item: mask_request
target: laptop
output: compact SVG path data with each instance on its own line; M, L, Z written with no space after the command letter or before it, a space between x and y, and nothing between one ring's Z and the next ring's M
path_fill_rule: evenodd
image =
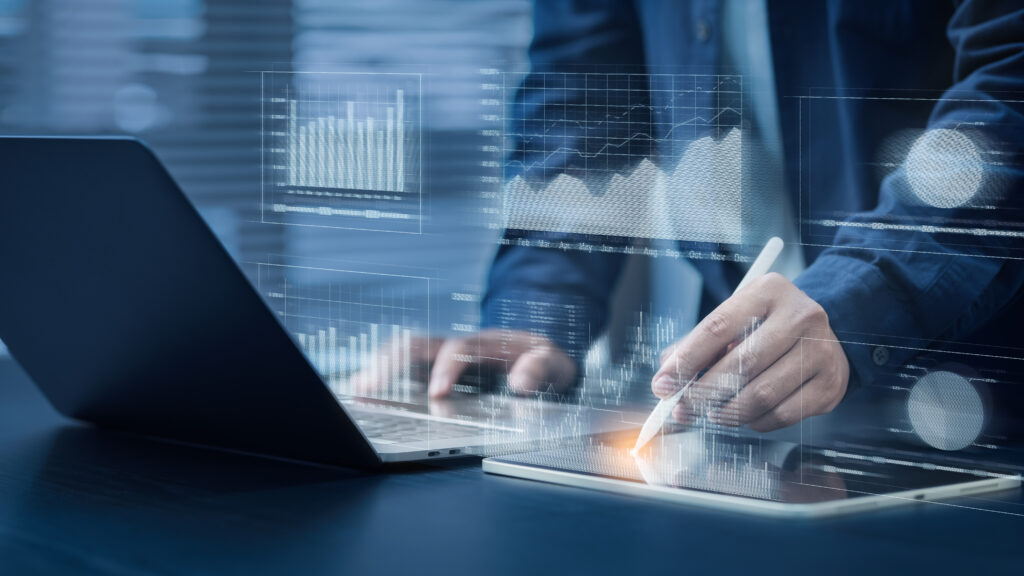
M179 441L296 460L367 468L385 463L533 449L565 438L639 426L643 417L506 394L465 394L428 404L420 386L399 400L352 397L335 393L241 271L152 152L141 142L131 137L0 137L5 186L0 196L0 255L5 279L0 284L0 339L57 410L72 418L103 426Z

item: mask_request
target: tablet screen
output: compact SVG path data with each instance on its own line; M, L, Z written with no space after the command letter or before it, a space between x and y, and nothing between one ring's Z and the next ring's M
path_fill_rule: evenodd
M868 456L828 449L819 449L791 443L700 431L660 435L635 456L630 453L632 436L625 442L593 442L559 449L500 458L501 462L666 487L693 490L785 503L811 503L847 499L955 484L1003 476L986 471L925 463L882 456Z

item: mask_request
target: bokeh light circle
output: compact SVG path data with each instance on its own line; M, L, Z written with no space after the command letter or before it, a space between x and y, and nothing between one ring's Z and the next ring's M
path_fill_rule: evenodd
M978 195L984 174L984 166L977 147L967 135L953 129L933 129L925 132L915 141L904 163L906 174L911 188L918 199L931 206L939 208L955 208L965 204Z
M960 450L972 444L981 433L985 419L985 411L981 396L976 388L964 377L949 371L934 371L923 376L914 385L909 394L907 405L908 416L914 430L926 444L942 450Z

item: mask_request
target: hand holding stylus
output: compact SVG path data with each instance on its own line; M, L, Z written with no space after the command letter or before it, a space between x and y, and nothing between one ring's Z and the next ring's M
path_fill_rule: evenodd
M679 403L672 403L671 414L679 423L688 424L698 415L706 413L712 421L729 426L749 425L755 431L767 431L792 425L806 417L831 411L844 396L849 381L849 363L822 307L780 274L766 274L738 287L737 291L704 319L685 337L663 352L661 366L652 379L652 390L658 398L667 399L679 394Z

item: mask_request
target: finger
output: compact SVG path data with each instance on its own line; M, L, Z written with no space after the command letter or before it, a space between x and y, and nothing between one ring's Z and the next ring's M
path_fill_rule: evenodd
M427 403L428 411L429 415L445 418L450 418L457 417L459 412L455 405L459 404L440 398L436 398Z
M444 342L444 339L438 338L413 338L410 347L410 363L409 372L411 377L418 381L425 381L428 376L427 370L435 361L439 351Z
M679 357L680 352L683 348L688 336L679 340L664 350L659 357L659 369L652 378L651 385L653 394L659 398L666 398L675 393L689 378L682 378L683 362Z
M526 394L544 391L561 392L568 388L575 378L576 366L567 355L559 350L548 346L544 346L532 349L522 354L514 363L508 375L508 384L510 389L517 394Z
M701 379L702 387L698 388L695 382L685 394L688 400L688 405L693 415L704 415L721 407L722 403L730 399L740 392L743 387L744 382L740 375L726 373L717 375L713 381L705 377Z
M760 282L743 290L725 301L700 322L675 348L662 364L652 381L652 389L668 390L674 380L675 388L689 380L714 361L726 349L729 344L741 337L751 318L760 318L768 314L772 295L768 291L751 289L764 283ZM660 385L655 385L659 379L664 379Z
M350 389L357 395L367 395L377 390L381 389L384 385L381 375L377 369L370 367L361 370L357 373L350 377L349 382Z
M766 432L794 425L806 417L823 413L829 400L825 398L823 392L827 387L826 379L819 374L800 387L775 407L749 424L750 429L760 432Z
M776 407L793 393L804 382L814 375L804 374L804 359L797 348L791 348L789 352L753 379L730 400L709 416L713 422L728 426L739 426L755 420Z
M531 343L531 335L499 330L486 330L470 338L452 339L445 341L437 352L428 385L428 395L435 398L449 394L461 376L470 365L485 366L497 366L507 372L510 359L518 356L528 349Z
M694 385L691 393L693 397L703 399L712 404L724 402L736 395L746 384L794 350L798 339L791 334L792 328L787 313L787 309L783 307L775 310L748 336L713 365Z
M358 394L369 394L383 387L391 380L398 378L404 370L414 382L424 382L427 376L426 371L436 354L443 341L436 338L420 338L412 338L409 344L408 361L409 366L404 366L406 358L400 358L402 365L399 373L393 373L390 367L393 363L383 361L384 358L393 358L392 354L401 354L401 344L397 348L392 342L384 346L368 365L361 366L359 370L350 376L348 382L351 390Z
M676 342L662 350L659 354L659 358L658 363L659 367L664 364L669 356L674 353L676 347L682 343L682 338ZM739 343L735 341L728 345L723 352L723 354L730 351Z
M390 374L389 363L382 360L389 355L386 350L379 355L372 356L366 364L359 367L359 371L349 378L349 385L351 390L358 395L370 395L386 386L393 375Z
M663 398L671 395L678 391L679 384L686 385L688 381L681 381L677 382L675 378L667 378L663 377L652 381L652 388L656 385L659 389L655 390L655 395ZM729 344L710 364L713 365L734 348L739 342L734 342ZM695 399L693 390L689 390L686 395L688 398Z
M694 418L693 413L685 399L681 399L679 403L673 408L672 415L673 419L681 425L688 426L692 423Z
M682 338L673 343L669 346L663 349L660 353L658 359L658 365L660 366L665 363L670 356L674 353L676 347L682 343Z
M428 380L428 396L436 398L444 396L450 393L458 379L466 367L465 357L469 355L470 342L466 339L448 339L441 345L435 357L435 361Z

